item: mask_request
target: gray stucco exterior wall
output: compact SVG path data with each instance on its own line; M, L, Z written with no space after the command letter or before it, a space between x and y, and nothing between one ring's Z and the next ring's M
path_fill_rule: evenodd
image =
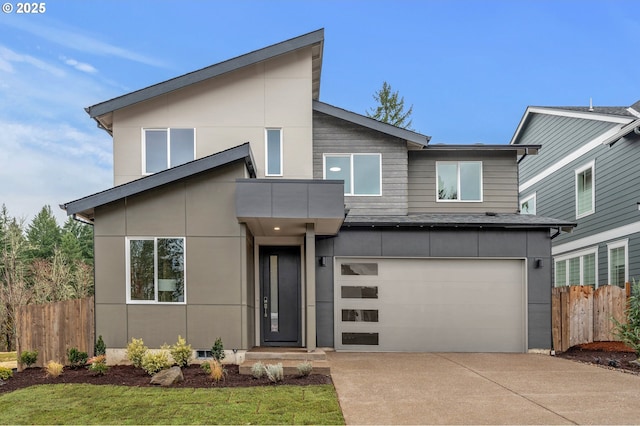
M330 259L337 256L443 257L468 257L527 258L527 302L528 348L551 348L551 242L548 230L507 229L409 229L381 228L376 230L368 229L343 228L337 237L318 238L316 244L316 257L329 257L324 266L316 261L317 343L319 347L334 347L334 325L333 306L334 300L333 263ZM542 260L542 268L536 268L536 258Z

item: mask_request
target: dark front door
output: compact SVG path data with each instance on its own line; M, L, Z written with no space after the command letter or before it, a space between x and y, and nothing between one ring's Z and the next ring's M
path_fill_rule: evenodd
M267 346L301 346L301 311L300 307L301 299L300 293L301 289L300 280L300 247L261 247L260 251L261 311L261 344Z

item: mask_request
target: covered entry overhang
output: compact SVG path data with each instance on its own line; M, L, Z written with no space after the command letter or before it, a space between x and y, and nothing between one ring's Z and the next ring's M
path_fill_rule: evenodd
M245 224L253 237L255 284L255 312L256 346L301 346L312 352L316 347L316 306L315 245L316 235L337 235L345 219L344 196L344 185L342 181L324 180L260 179L237 179L236 184L236 214L239 222Z

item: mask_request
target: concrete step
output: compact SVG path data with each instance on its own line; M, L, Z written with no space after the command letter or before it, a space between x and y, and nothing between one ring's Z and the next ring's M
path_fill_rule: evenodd
M266 365L269 364L273 364L282 363L285 376L286 375L297 375L298 373L297 366L305 360L295 359L269 359L247 360L245 357L245 362L239 365L239 374L251 375L251 369L254 363L259 361ZM317 374L330 375L330 365L328 360L309 360L312 364L313 368L311 374Z
M245 361L249 361L252 363L258 361L273 363L272 360L282 360L315 361L326 360L326 352L320 349L309 351L305 348L273 348L257 347L250 350L245 353Z

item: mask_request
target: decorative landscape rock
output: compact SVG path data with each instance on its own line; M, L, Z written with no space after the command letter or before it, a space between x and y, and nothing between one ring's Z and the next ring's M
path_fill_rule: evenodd
M175 366L167 370L163 370L155 374L152 378L150 384L157 385L167 387L184 380L184 377L180 368Z

